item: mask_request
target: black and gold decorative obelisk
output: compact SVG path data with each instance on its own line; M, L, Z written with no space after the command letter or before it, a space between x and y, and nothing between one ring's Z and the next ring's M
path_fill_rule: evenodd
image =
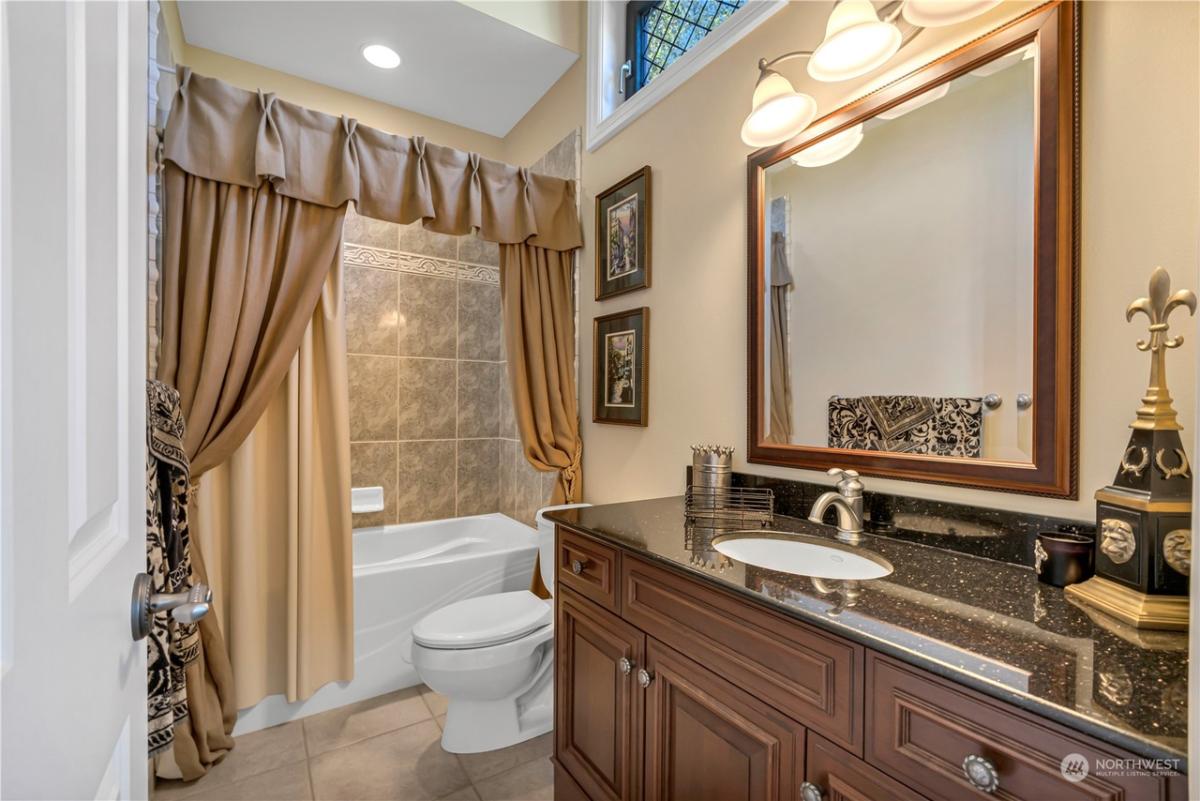
M1190 572L1192 472L1179 435L1181 429L1167 385L1165 365L1167 351L1181 346L1183 336L1168 337L1168 318L1176 308L1185 307L1194 315L1198 301L1194 293L1185 289L1171 293L1168 271L1158 266L1150 278L1149 295L1132 302L1125 313L1128 321L1141 311L1149 320L1149 339L1137 341L1137 349L1151 353L1149 384L1131 427L1133 431L1113 483L1096 492L1098 529L1095 578L1066 588L1066 594L1138 628L1185 630L1188 626L1188 577Z

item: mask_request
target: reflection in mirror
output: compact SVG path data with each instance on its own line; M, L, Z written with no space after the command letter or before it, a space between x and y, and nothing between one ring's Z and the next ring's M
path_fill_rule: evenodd
M765 170L763 341L763 414L769 443L922 454L1028 463L1032 462L1034 337L1035 58L1024 46L799 151Z

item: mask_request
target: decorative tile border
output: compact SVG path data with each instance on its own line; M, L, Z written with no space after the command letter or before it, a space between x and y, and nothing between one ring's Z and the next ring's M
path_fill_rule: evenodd
M491 266L471 264L428 256L354 244L345 242L343 250L343 262L348 265L394 270L412 274L493 284L499 285L499 269Z

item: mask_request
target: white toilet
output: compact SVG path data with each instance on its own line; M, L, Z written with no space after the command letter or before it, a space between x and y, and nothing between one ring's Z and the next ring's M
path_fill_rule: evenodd
M452 603L427 615L413 627L412 663L426 685L449 699L442 740L444 750L454 753L477 753L506 747L550 731L553 726L553 603L524 590L475 597ZM554 524L544 519L546 511L583 507L589 503L545 507L536 515L542 580L549 591L554 592Z

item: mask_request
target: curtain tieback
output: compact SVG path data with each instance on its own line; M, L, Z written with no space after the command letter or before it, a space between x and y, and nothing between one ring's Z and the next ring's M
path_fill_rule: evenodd
M567 502L573 502L577 500L577 481L581 467L582 455L582 440L576 439L574 453L569 465L561 470L560 474Z

